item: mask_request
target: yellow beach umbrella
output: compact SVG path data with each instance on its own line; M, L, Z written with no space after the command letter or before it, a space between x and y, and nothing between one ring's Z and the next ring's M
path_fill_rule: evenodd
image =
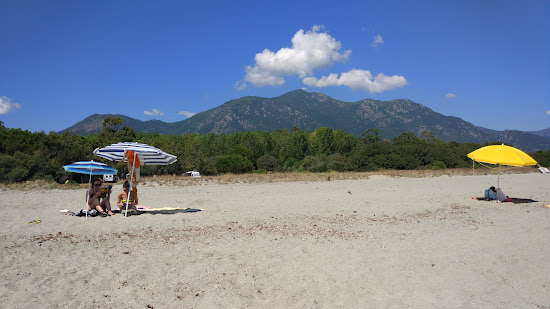
M484 163L504 165L520 167L534 165L538 164L534 159L524 152L516 148L510 146L502 145L491 145L483 147L468 154L467 156L473 160Z
M520 167L534 165L538 164L534 159L524 152L516 148L502 144L503 145L491 145L480 148L466 155L473 160L479 162L499 165L499 175L497 189L499 186L501 165Z

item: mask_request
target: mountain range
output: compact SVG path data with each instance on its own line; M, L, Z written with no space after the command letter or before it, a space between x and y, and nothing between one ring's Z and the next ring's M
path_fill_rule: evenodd
M167 134L199 133L204 134L211 132L216 134L260 130L271 132L276 130L297 128L312 131L320 127L329 127L333 129L341 129L360 137L365 130L372 128L380 130L383 137L389 139L404 132L413 132L418 135L423 131L432 131L435 137L444 141L469 142L479 143L500 141L511 144L525 151L550 150L550 128L537 131L526 132L513 130L498 131L476 126L457 117L442 115L423 105L406 99L398 99L390 101L382 101L367 99L355 102L343 102L317 92L310 93L303 90L295 90L274 98L269 98L250 96L229 101L219 106L197 114L180 122L168 123L158 120L142 121L122 115L104 114L95 114L58 133L69 131L79 135L101 132L103 119L109 116L121 117L124 126L132 127L136 132Z

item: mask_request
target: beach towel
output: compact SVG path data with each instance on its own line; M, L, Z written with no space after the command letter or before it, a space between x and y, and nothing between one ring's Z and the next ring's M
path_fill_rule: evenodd
M157 214L172 214L182 212L199 212L205 210L203 209L188 208L178 207L164 207L160 208L144 208L139 210L144 213Z
M514 198L510 198L510 200L506 200L502 202L510 202L515 204L528 203L539 202L537 201L532 199ZM488 201L490 200L485 199L485 197L476 197L477 200ZM473 200L473 197L472 198Z
M127 161L127 164L130 178L132 191L134 193L134 197L137 192L137 184L140 178L140 164L139 155L133 151L126 151L122 160L123 162L126 157ZM132 172L133 169L133 174Z

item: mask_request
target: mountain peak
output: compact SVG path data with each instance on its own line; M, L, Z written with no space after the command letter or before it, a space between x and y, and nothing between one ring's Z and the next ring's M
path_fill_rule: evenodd
M290 91L279 96L276 98L294 97L301 97L309 94L310 93L302 89L295 89L297 90Z

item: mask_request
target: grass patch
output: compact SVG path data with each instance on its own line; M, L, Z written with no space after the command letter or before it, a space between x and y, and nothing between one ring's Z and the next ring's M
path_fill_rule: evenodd
M413 178L446 176L483 175L498 175L498 170L483 168L479 168L474 171L467 169L415 170L386 170L367 172L333 172L321 173L299 172L276 172L272 173L226 174L219 176L203 176L199 178L177 175L161 175L142 177L138 186L190 186L213 185L240 184L273 183L296 182L311 182L367 179L372 175L381 175L391 177L404 177ZM78 189L88 189L88 183L78 184L61 184L39 180L21 183L0 184L0 190L19 190L23 191L38 190L63 189L71 190ZM538 172L535 168L518 168L505 171L501 174L520 174ZM122 186L123 181L120 181L113 186Z

